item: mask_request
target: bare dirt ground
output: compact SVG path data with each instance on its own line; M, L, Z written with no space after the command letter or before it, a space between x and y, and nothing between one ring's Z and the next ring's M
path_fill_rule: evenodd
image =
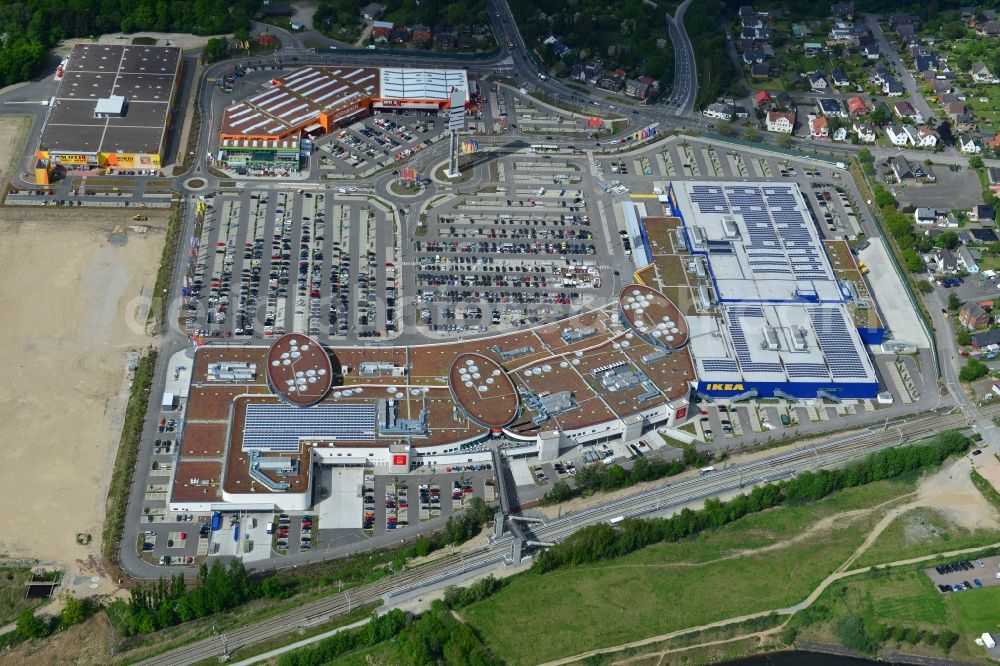
M17 164L17 160L23 152L27 134L31 126L32 116L6 115L0 117L0 146L9 148L2 151L2 157L0 161L0 181L5 181L12 176Z
M136 32L125 35L118 33L114 33L102 35L96 39L76 38L62 41L56 46L55 51L64 56L70 52L75 44L82 43L116 44L125 45L131 44L133 39L141 37L149 37L158 40L158 45L167 46L177 46L184 50L202 48L212 36L200 36L184 33L146 32Z
M976 471L987 480L996 489L1000 492L1000 462L990 449L986 448L982 455L978 456L972 460L972 464Z
M112 592L116 583L105 579L98 560L106 489L110 477L129 389L126 369L128 352L148 346L152 340L144 332L146 306L140 295L151 290L164 240L165 216L151 217L149 234L126 232L131 221L130 213L113 209L82 209L66 210L0 208L0 310L3 314L6 352L0 356L0 440L4 445L4 464L0 469L0 507L0 558L31 558L63 566L67 584L79 594ZM92 534L90 545L77 544L77 533ZM98 587L90 588L91 576L98 576Z
M955 525L972 530L981 529L1000 529L995 510L972 483L970 477L970 470L974 463L979 472L996 486L1000 475L1000 463L987 452L975 459L967 455L925 479L920 485L918 491L918 502L920 506L935 508L949 518Z

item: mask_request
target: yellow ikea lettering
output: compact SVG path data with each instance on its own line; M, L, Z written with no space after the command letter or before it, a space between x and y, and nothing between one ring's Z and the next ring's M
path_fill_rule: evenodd
M718 391L743 391L745 386L741 383L709 383L707 386L707 390Z

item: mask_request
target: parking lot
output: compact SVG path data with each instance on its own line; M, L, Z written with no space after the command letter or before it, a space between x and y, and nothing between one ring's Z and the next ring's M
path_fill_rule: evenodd
M271 337L289 331L301 331L325 340L352 335L361 338L380 338L395 330L395 243L391 220L381 209L365 206L361 195L331 196L326 191L262 189L216 196L206 215L196 247L191 252L188 283L184 288L184 330L210 337Z
M352 124L318 140L315 145L319 155L319 167L325 175L363 175L405 160L442 137L443 120L434 115L377 114L364 120Z
M483 193L463 201L446 203L430 210L423 234L414 238L412 286L418 305L418 324L433 332L484 331L539 322L582 307L596 299L610 297L630 267L628 257L611 255L611 240L618 241L613 221L592 211L580 161L573 162L563 158L547 160L541 156L515 159L504 164L506 188L494 195Z
M923 569L939 591L943 593L955 593L987 587L1000 586L1000 555L971 560L957 559L935 567Z

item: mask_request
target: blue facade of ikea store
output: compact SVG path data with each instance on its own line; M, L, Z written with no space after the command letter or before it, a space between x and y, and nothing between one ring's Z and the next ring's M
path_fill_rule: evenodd
M733 398L755 389L759 398L767 398L776 397L775 390L797 398L814 399L821 390L843 399L874 399L878 395L879 386L878 382L843 383L829 380L813 382L751 382L743 381L734 383L698 381L698 393L715 398Z

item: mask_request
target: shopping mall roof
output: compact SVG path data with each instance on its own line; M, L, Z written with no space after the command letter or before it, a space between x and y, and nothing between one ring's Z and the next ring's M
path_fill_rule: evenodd
M292 333L284 335L275 340L268 351L267 362L268 380L275 393L285 401L298 406L307 406L317 402L325 396L331 387L333 370L331 361L326 351L318 342L304 335Z
M272 80L269 87L227 107L224 112L221 130L222 136L260 136L280 138L313 122L322 114L333 113L348 106L364 102L376 94L379 84L379 70L375 68L335 67L321 67L307 66Z
M379 95L382 100L404 99L421 100L437 100L443 102L450 100L451 90L456 89L465 91L465 104L469 103L469 86L467 73L463 70L416 69L401 68L381 68L381 82Z
M91 44L77 44L71 52L40 139L40 149L64 153L136 153L157 154L162 152L174 89L180 67L180 49L176 47ZM120 117L94 117L99 102L116 96L124 98L124 114Z
M670 186L673 211L683 220L691 253L705 255L720 302L768 302L805 300L840 303L845 300L818 237L818 233L798 188L787 183L694 182L673 181Z
M366 109L369 104L396 106L414 103L431 103L441 107L448 106L452 89L464 90L466 103L469 101L469 82L465 70L409 69L398 68L305 66L272 80L266 88L243 100L233 103L225 109L221 126L221 137L226 138L258 137L282 138L316 123L324 115L336 121Z

